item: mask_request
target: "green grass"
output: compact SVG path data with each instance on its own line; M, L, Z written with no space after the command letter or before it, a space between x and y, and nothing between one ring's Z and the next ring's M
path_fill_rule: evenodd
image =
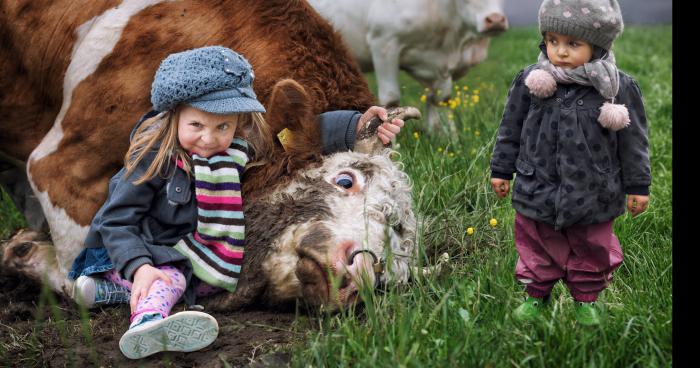
M513 244L513 211L508 200L498 201L489 186L489 161L508 86L520 69L536 60L539 40L535 28L516 28L493 40L486 60L456 84L470 102L475 89L479 89L479 101L473 107L461 105L452 112L459 134L455 136L416 134L421 122L409 122L398 139L398 147L405 169L413 180L414 205L419 218L418 242L421 250L420 264L430 263L435 256L447 251L451 256L451 267L438 276L416 279L410 285L374 294L363 294L364 306L334 315L320 315L313 318L313 328L293 348L293 366L312 367L378 366L383 367L544 366L549 367L672 366L672 346L671 171L671 26L628 26L616 45L616 55L619 67L635 78L643 91L650 128L650 144L653 181L649 211L633 219L626 215L616 220L615 231L623 246L625 259L610 287L601 294L600 303L605 311L603 325L596 328L584 328L574 323L573 304L566 289L559 283L554 290L554 304L542 320L532 325L517 324L508 314L522 301L523 291L513 275L517 254ZM5 238L25 223L4 195L0 204L0 237ZM422 87L402 73L402 105L421 106ZM15 345L28 345L41 349L35 335L12 336L18 341L7 341L0 346L0 353L13 351ZM377 91L374 76L369 74L370 86ZM491 217L498 220L494 229L488 224ZM465 230L470 226L476 231L470 237Z
M499 201L489 187L489 162L507 90L513 78L520 69L536 60L539 40L535 28L516 28L493 40L487 60L470 71L468 75L457 83L463 94L479 89L479 101L473 108L461 105L452 112L459 133L457 137L414 135L421 122L409 122L398 140L401 159L414 183L414 204L420 219L419 243L427 258L447 251L451 256L453 267L439 276L418 279L409 286L374 295L364 295L365 307L332 316L319 316L318 330L308 331L306 340L296 345L293 366L374 366L391 367L516 366L577 367L672 366L672 351L671 164L671 26L628 26L615 45L618 66L637 80L643 92L648 119L653 181L649 211L635 218L625 214L615 222L615 231L622 244L625 258L610 287L599 298L604 314L604 322L601 327L585 328L575 324L572 301L566 288L560 283L554 288L554 304L542 320L532 325L517 324L508 314L523 300L523 290L513 277L517 253L513 244L513 211L508 200ZM402 73L402 105L421 106L422 87ZM494 229L488 223L492 217L499 221ZM374 76L369 74L370 85L376 91ZM470 237L465 231L472 226L476 231Z
M27 226L27 224L24 218L17 210L8 193L0 186L0 239L6 239L10 237L14 231Z

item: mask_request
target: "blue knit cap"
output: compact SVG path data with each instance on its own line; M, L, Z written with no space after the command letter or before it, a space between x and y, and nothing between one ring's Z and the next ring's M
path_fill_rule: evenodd
M227 114L249 112L265 112L264 108L257 99L252 87L254 74L251 66L244 57L228 48L220 46L208 46L171 54L161 62L154 79L151 91L151 100L154 110L159 111L171 110L179 104L185 104L210 113L219 114Z

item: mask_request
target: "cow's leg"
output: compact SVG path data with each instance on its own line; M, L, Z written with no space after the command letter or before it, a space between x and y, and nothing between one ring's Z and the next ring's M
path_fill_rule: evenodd
M56 249L47 238L44 234L31 230L24 229L19 232L8 241L0 246L1 263L3 270L20 273L34 281L48 285L53 290L67 297L71 296L73 282L66 277L62 272L58 272L59 268L56 256Z
M0 152L0 184L10 196L19 211L23 214L31 228L38 231L48 231L48 226L40 206L30 187L25 173L26 169L25 163L32 150L38 145L42 138L50 128L58 109L50 97L50 92L46 89L38 89L36 80L42 78L28 72L17 56L10 43L0 42L0 82ZM0 26L0 34L11 31Z
M388 107L398 106L400 102L400 92L398 79L399 77L399 57L400 49L398 41L394 38L380 37L375 38L370 34L367 39L371 53L378 86L379 103Z
M45 233L48 233L48 224L42 210L40 203L36 198L26 177L26 168L9 161L8 165L3 165L4 161L0 158L0 185L12 200L19 212L23 214L30 229Z
M453 84L451 76L441 77L432 82L431 91L428 101L430 108L428 112L428 118L427 122L429 131L436 132L440 127L440 116L439 112L440 110L439 103L451 101L452 93L452 88ZM447 125L443 131L446 133L455 133L456 131L454 120L447 118Z

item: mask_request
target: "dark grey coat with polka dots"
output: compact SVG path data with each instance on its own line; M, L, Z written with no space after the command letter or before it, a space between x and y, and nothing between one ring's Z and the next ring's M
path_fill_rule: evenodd
M637 83L629 76L620 71L620 87L615 103L627 105L631 121L629 126L616 132L603 128L597 120L604 99L593 87L574 84L559 84L555 95L542 100L531 94L523 82L535 65L531 65L520 72L513 81L509 92L491 161L492 176L510 180L513 173L517 173L512 193L512 204L516 211L529 218L554 225L557 230L575 224L584 225L609 221L623 214L626 206L626 194L648 195L651 178L648 148L647 124L641 92Z

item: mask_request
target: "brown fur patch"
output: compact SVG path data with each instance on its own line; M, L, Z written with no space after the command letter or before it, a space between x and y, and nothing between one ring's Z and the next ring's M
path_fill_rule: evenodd
M318 223L312 225L309 229L307 233L299 242L298 247L304 249L313 249L318 252L325 253L327 249L326 247L328 242L332 237L331 235L331 231L322 224Z
M112 53L102 60L95 73L78 85L74 92L71 106L62 123L64 138L57 151L32 164L32 176L39 190L48 192L53 204L64 209L79 225L88 225L106 197L107 180L122 166L122 157L127 148L129 133L140 116L150 108L150 84L160 61L170 53L207 45L223 45L242 53L253 65L257 78L253 86L260 100L271 110L269 98L275 83L282 78L293 78L304 88L309 97L306 103L312 115L335 109L355 109L363 111L374 103L374 99L357 65L332 27L303 1L257 1L253 0L213 1L168 2L149 7L132 17ZM115 5L117 1L106 3L57 1L46 7L36 6L26 13L59 30L64 39L28 29L27 20L16 18L17 8L5 14L2 29L12 29L11 44L3 54L18 54L29 79L28 96L46 93L50 96L50 112L42 116L38 131L47 131L60 106L64 73L67 68L77 26ZM252 170L246 175L246 185L250 192L264 189L281 177L318 160L318 144L305 141L305 151L281 155L276 165ZM12 149L26 159L29 149L38 142L37 135L19 135L15 139L25 145ZM46 107L36 96L29 105ZM43 37L40 42L34 42L32 34ZM19 105L18 117L28 109ZM66 174L71 172L81 174L77 178ZM12 8L11 4L3 4L3 9ZM14 63L7 61L8 67L17 67ZM2 122L2 127L13 125L8 122ZM33 44L33 49L26 49L26 44ZM304 115L304 121L314 123ZM49 57L38 50L45 50Z
M261 298L265 304L273 306L285 301L279 301L272 295L265 290L266 283L258 272L248 272L248 270L261 270L263 262L269 254L271 245L284 230L293 225L322 220L330 216L332 210L320 199L328 197L333 187L319 186L308 186L305 190L299 191L295 197L287 195L282 196L280 200L273 202L266 200L244 200L246 225L246 246L245 262L242 268L238 286L236 292L227 299L223 308L239 308L246 305L253 304Z

